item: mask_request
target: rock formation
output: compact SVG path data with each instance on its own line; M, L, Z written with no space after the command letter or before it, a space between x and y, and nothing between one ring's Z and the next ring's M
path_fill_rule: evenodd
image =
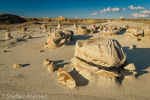
M85 74L88 73L86 74L90 75L89 72L95 74L95 75L99 75L103 77L119 77L129 75L133 75L137 74L133 65L135 64L126 65L126 55L123 50L121 46L116 40L112 39L106 39L98 38L98 39L80 40L77 41L75 47L75 52L74 57L71 61L74 67L81 75L86 76ZM80 73L83 72L85 73ZM116 80L115 78L114 80Z
M49 28L49 32L48 37L51 33L51 28Z
M123 34L126 36L135 36L136 37L145 35L144 34L144 30L140 28L136 27L130 27L125 31L127 32Z
M61 23L59 20L58 23L57 28L60 29L62 28Z
M74 22L74 26L73 26L77 31L78 27L77 24L78 23Z
M10 31L8 30L7 29L5 39L12 39L14 38L10 35Z
M68 30L65 30L61 31L57 31L53 32L49 35L47 39L47 43L44 43L44 46L47 48L53 48L53 49L61 46L66 44L70 44L72 40L74 34L73 31Z
M86 29L88 28L84 26L79 26L77 31L76 29L76 34L83 35L90 34L90 30Z
M48 65L52 62L50 60L46 59L44 60L43 61L43 65Z
M65 85L65 84L71 89L75 88L76 86L76 82L75 81L69 73L65 72L62 68L61 66L58 70L57 74L58 76L58 81L63 84Z
M42 24L41 27L41 29L47 29L47 26L44 24Z

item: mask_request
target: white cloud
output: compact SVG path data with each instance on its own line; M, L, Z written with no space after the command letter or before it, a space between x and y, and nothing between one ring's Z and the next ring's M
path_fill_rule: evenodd
M135 7L132 5L130 6L128 6L128 8L133 10L136 9L134 10L141 9L147 9L144 7L140 7L142 6Z
M108 9L104 9L98 12L102 13L109 12L110 12L110 7L106 8Z
M97 14L98 13L93 13L90 15L96 16Z
M149 17L150 15L142 14L134 13L131 15L137 18L142 17Z
M124 9L121 11L125 11L127 9L122 7Z
M122 17L124 16L121 16L117 18L121 19L124 18Z
M120 10L117 6L116 8L112 8L111 11L116 12L116 11L120 11Z
M144 10L139 13L146 14L150 14L150 10L148 11L149 10Z

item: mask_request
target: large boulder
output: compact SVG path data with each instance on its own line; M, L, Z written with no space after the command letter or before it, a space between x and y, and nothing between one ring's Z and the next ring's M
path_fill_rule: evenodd
M86 62L90 62L92 65L96 65L100 68L105 68L109 67L110 68L112 67L117 68L122 65L125 61L126 60L126 56L122 48L119 43L115 40L111 39L95 39L91 40L79 40L76 42L75 51L75 58L86 61Z

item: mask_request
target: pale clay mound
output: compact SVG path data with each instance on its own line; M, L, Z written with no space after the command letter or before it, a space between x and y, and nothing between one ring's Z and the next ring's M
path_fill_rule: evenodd
M6 50L10 52L0 53L0 94L20 94L24 95L29 94L36 94L40 95L43 94L47 94L48 99L53 100L57 99L66 100L66 99L87 100L112 100L116 99L121 100L146 100L150 99L149 92L150 84L150 73L149 75L150 67L150 61L149 63L150 55L150 42L141 41L134 41L130 40L126 41L125 37L123 34L127 31L123 30L116 35L108 36L103 36L99 35L95 32L94 34L86 35L79 35L75 34L72 41L70 45L66 45L56 49L52 49L44 48L42 43L47 41L47 39L49 32L43 32L43 30L36 30L41 26L37 25L33 25L31 26L25 26L28 28L26 33L30 31L34 30L32 37L26 41L22 40L23 41L18 42L17 38L18 39L24 35L21 29L14 29L14 31L9 31L13 39L5 40L5 30L0 30L0 51ZM80 71L79 73L75 70L73 65L71 64L71 60L74 56L75 50L75 44L77 40L95 39L99 37L102 38L109 38L117 40L121 45L127 57L126 60L130 63L134 63L137 73L136 77L128 76L118 78L119 81L116 81L116 78L108 78L90 73L85 71ZM76 82L77 87L71 90L66 86L58 82L57 75L57 71L59 67L63 67L64 71L70 74ZM43 59L48 59L55 62L58 68L54 72L50 73L47 69L49 65L43 66ZM108 22L104 24L120 26L127 25L132 25L137 24L142 25L142 23L122 22ZM12 69L13 63L18 63L24 66L21 68ZM74 32L77 30L72 26L67 28L62 28L65 29L71 30ZM58 27L54 26L47 26L47 28L52 28L52 33ZM134 49L129 49L130 45L134 45L137 47ZM87 29L92 29L92 25L86 25ZM135 68L131 66L133 65L129 65L131 69ZM43 52L39 51L43 50ZM128 67L125 68L128 69Z

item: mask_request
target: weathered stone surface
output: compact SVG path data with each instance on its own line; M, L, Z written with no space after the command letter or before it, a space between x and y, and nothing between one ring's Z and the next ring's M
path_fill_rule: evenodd
M52 62L50 60L46 59L44 60L43 61L43 65L48 65Z
M15 64L11 67L14 68L21 68L23 66L20 64Z
M84 26L80 26L79 26L77 31L76 29L77 34L81 35L85 35L90 33L90 30L86 29L88 28Z
M43 43L45 48L49 48L54 49L58 47L58 44L53 41L54 40L49 40L48 43Z
M118 29L114 30L108 29L109 30L104 30L100 32L102 36L103 35L117 35L120 31Z
M135 27L129 27L126 31L126 33L124 33L126 37L127 36L137 36L135 37L139 36L143 36L144 32L143 29Z
M47 69L49 71L53 71L57 69L57 64L55 62L51 62Z
M58 81L63 84L65 84L71 89L75 88L76 86L76 82L75 81L69 73L65 72L62 68L61 66L58 70L57 74L58 76Z
M8 30L7 29L5 39L12 39L14 38L10 35L10 31Z
M75 53L75 57L77 57L81 59L96 65L101 68L102 67L116 67L116 68L120 66L125 62L126 58L126 56L120 45L116 40L108 39L93 39L91 40L79 40L76 42Z
M48 36L47 41L48 42L52 40L55 42L59 42L64 38L65 34L61 31L55 31L57 32L53 32Z
M128 25L124 25L123 24L122 29L128 29L130 27Z
M136 70L135 66L132 62L131 64L128 64L128 65L124 67L124 69L129 70Z
M109 70L109 71L102 69L99 70L95 73L102 76L117 77L120 77L122 75L118 73L117 70Z

